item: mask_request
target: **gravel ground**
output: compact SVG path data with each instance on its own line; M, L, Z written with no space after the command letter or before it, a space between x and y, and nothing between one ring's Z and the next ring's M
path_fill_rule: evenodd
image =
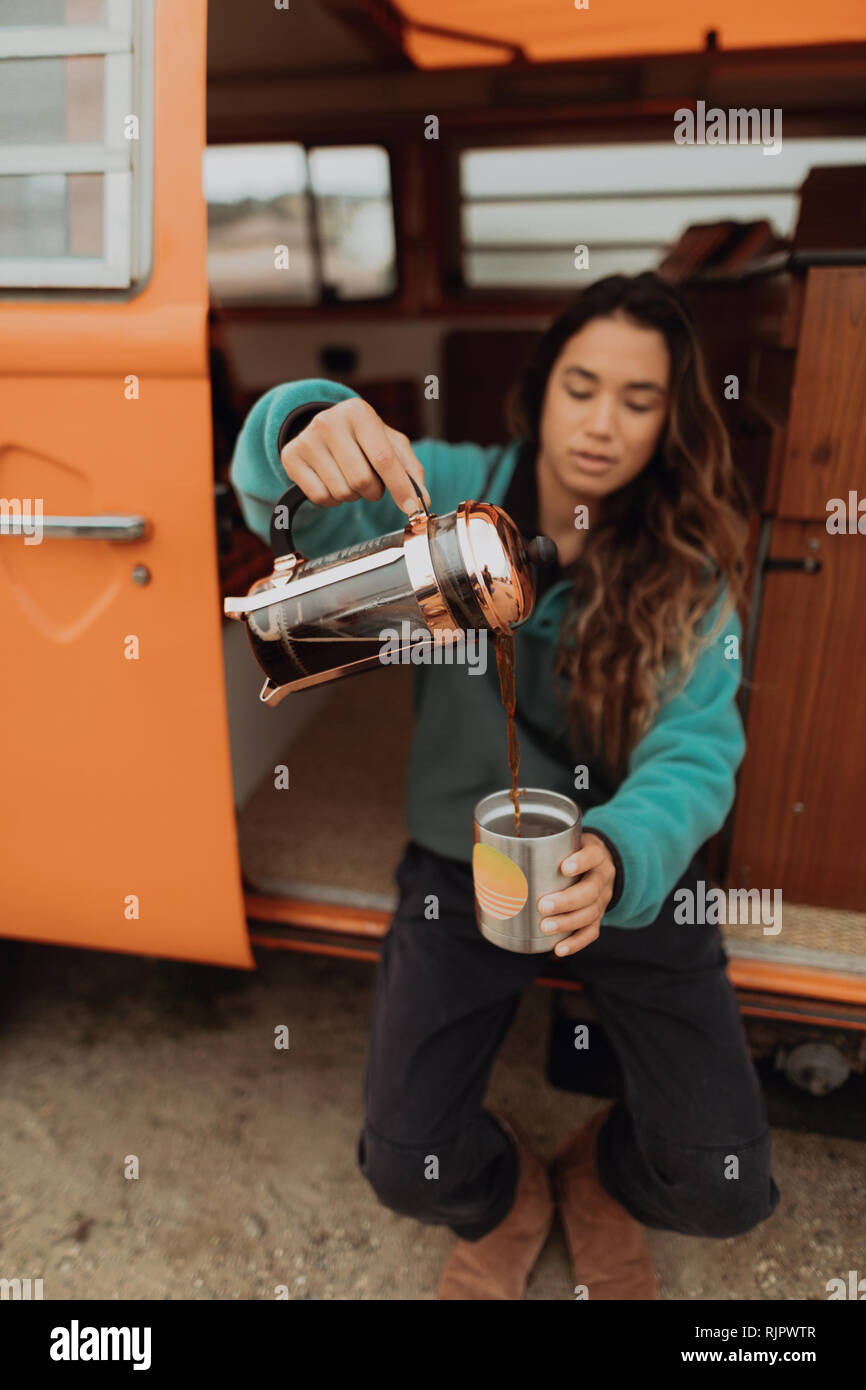
M400 1218L379 1205L355 1167L373 966L283 952L262 952L254 974L14 943L0 943L4 990L0 1023L0 1277L43 1278L45 1299L273 1299L278 1285L293 1299L435 1299L438 1272L453 1239L448 1231ZM649 1231L664 1300L825 1300L827 1280L866 1268L866 1148L857 1142L775 1130L775 1172L783 1200L771 1220L745 1237L719 1241ZM553 1089L543 1077L549 1002L545 989L527 993L494 1071L488 1099L521 1117L540 1154L551 1152L558 1138L604 1102ZM532 1279L530 1300L571 1299L571 1282L563 1239L556 1226ZM289 1049L274 1048L275 1028L289 1028ZM136 1159L139 1177L126 1177Z

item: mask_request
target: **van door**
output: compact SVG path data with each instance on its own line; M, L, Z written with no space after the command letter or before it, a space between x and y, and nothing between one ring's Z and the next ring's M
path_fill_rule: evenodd
M206 0L9 1L0 28L0 387L0 727L2 874L0 933L12 937L249 967L252 963L243 908L230 771L214 518L207 338L206 215L201 176L205 129Z

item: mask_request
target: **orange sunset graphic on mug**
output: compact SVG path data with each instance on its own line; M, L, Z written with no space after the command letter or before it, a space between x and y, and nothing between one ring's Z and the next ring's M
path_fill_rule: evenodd
M528 894L528 885L526 877L518 866L499 850L484 844L476 843L473 850L473 874L476 897L481 907L494 919L506 920L517 914L525 904Z

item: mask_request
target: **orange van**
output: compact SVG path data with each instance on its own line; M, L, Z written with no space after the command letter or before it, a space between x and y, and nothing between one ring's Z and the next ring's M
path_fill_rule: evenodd
M621 0L613 17L576 4L240 6L203 0L26 0L0 20L0 731L2 731L2 934L8 937L252 969L254 944L374 959L390 915L392 870L402 846L401 779L410 719L408 692L398 670L301 693L271 711L257 701L260 674L221 602L269 570L267 552L244 531L225 485L227 452L244 411L269 386L298 374L368 383L380 413L403 411L426 432L465 430L466 401L479 421L489 404L472 365L512 362L562 298L535 246L522 247L537 277L511 288L495 270L508 247L466 243L474 194L467 182L468 154L669 141L673 113L705 95L722 107L755 101L784 109L792 140L823 142L800 200L795 232L675 269L711 336L717 363L745 383L728 422L758 503L745 705L749 750L731 823L713 848L719 881L742 887L772 881L794 903L781 939L730 932L730 969L745 1012L781 1024L833 1030L847 1066L866 1070L866 856L861 641L866 542L855 534L831 543L823 518L825 495L865 492L866 246L855 208L864 205L864 21L844 0L813 6L652 8ZM392 280L345 295L333 271L295 299L245 301L216 279L209 291L209 215L203 184L205 150L286 144L384 149L395 237ZM370 768L383 761L393 770L377 781L349 752L353 721L365 719ZM425 392L428 369L460 384L445 406ZM716 189L763 217L760 190ZM812 846L824 844L833 867L833 887L820 880ZM665 231L632 235L627 255L649 252ZM650 190L619 190L648 219ZM313 245L311 264L327 269L328 246ZM211 217L211 271L215 275L218 221ZM288 788L274 787L274 767L286 765Z

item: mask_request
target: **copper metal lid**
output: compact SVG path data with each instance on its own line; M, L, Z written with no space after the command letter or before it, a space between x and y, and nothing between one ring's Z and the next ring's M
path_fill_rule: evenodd
M535 602L535 586L531 564L521 533L507 514L494 503L464 501L457 509L456 531L462 558L476 597L491 627L498 631L507 631L530 616Z

